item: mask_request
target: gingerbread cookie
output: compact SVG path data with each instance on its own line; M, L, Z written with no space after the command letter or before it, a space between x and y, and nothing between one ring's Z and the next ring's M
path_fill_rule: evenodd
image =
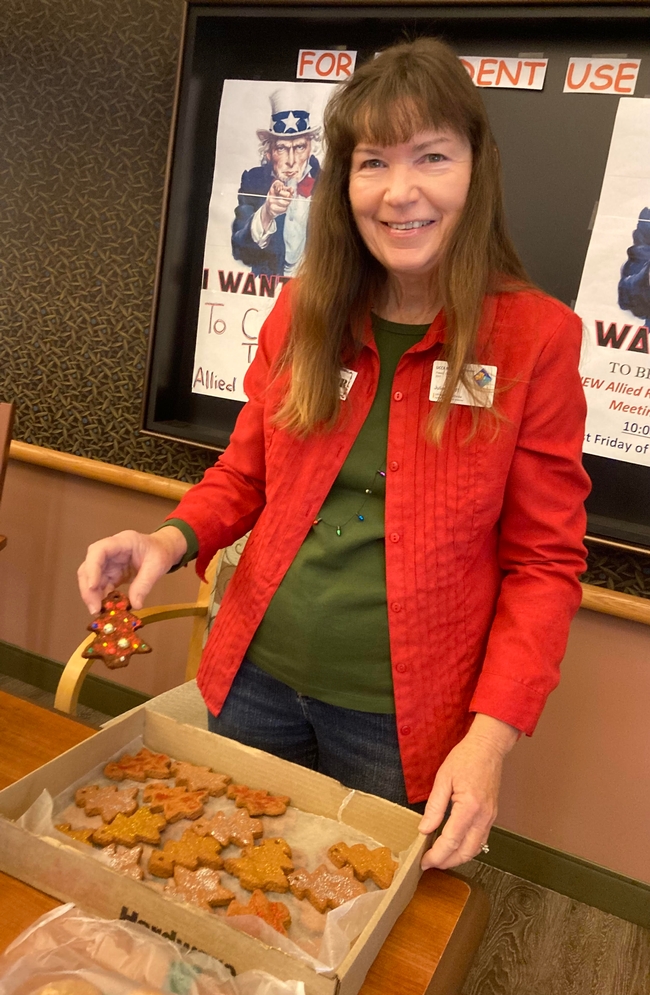
M201 836L210 835L224 847L232 843L242 847L253 845L254 839L261 837L263 833L262 820L254 819L244 810L238 810L229 815L222 811L218 811L212 818L206 817L201 818L193 825L193 831Z
M104 846L114 843L129 847L137 843L159 844L160 840L160 831L166 827L166 820L163 815L152 813L150 809L144 806L137 809L133 815L129 816L118 814L112 823L101 827L93 832L92 837L94 843Z
M176 866L182 866L190 870L194 870L200 866L206 866L215 870L223 866L223 861L219 855L221 847L219 843L210 837L200 837L189 827L179 840L171 840L166 842L161 850L152 851L148 866L149 872L155 876L167 878L171 877Z
M92 846L93 829L73 829L69 823L65 823L63 824L56 824L55 829L71 838L86 844Z
M141 845L129 847L112 844L103 850L103 855L108 858L108 863L110 867L137 880L143 880L144 873L140 865L140 860L144 849Z
M154 753L143 747L134 757L126 753L116 761L109 763L104 769L104 775L111 780L121 780L128 779L143 782L150 778L164 779L171 776L169 770L171 760L167 755Z
M189 819L196 819L204 813L204 803L208 796L207 791L198 791L188 792L185 787L173 787L160 782L156 782L146 786L143 792L143 801L150 805L152 812L162 812L167 822L172 823L184 818Z
M341 868L349 864L358 880L364 881L369 878L380 888L385 889L389 887L393 879L398 864L392 857L391 851L386 847L378 847L371 850L364 844L355 844L351 847L342 842L329 847L328 855L336 867Z
M324 913L328 909L334 909L354 898L366 893L366 888L361 882L356 880L351 867L344 867L340 874L333 874L323 863L311 874L305 869L299 869L288 875L289 886L292 893L295 897L301 900L306 897L318 912Z
M221 885L219 872L205 867L192 871L178 865L174 870L174 878L165 885L164 892L168 894L205 909L209 910L213 907L226 905L234 899L234 894Z
M278 816L284 814L290 801L289 796L274 796L262 789L252 789L246 786L231 784L227 790L227 797L235 800L236 806L240 808L246 808L250 816Z
M283 902L270 902L262 891L257 889L252 893L249 903L246 905L236 900L232 901L228 907L227 916L254 915L262 919L283 935L287 936L287 930L291 923L291 916L289 910Z
M142 621L130 611L131 605L127 597L118 591L112 591L102 602L101 609L95 620L87 626L89 630L96 633L95 640L80 654L87 659L102 659L108 668L114 669L126 666L132 654L146 654L151 652L151 647L135 634L136 630L142 627Z
M210 767L198 766L184 762L173 762L170 773L176 778L175 785L186 787L188 791L204 790L214 797L218 797L224 794L231 779L228 775L216 773Z
M263 840L258 846L246 846L238 858L228 858L223 862L227 872L238 878L242 887L249 891L257 890L284 892L288 891L289 885L285 872L292 871L291 849L284 839L276 838Z
M78 789L75 795L75 804L79 807L85 809L86 815L93 816L100 815L105 823L110 823L117 814L132 815L138 807L137 797L138 793L138 787L119 790L116 785L101 787L95 784Z

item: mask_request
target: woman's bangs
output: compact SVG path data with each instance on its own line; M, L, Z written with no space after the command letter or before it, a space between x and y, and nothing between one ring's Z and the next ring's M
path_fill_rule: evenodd
M417 133L430 130L438 131L448 129L465 136L467 132L467 121L451 119L456 116L445 112L441 106L436 106L438 101L428 100L421 94L384 94L379 87L374 93L370 93L352 116L350 122L354 137L354 145L361 143L380 146L391 146L408 142Z

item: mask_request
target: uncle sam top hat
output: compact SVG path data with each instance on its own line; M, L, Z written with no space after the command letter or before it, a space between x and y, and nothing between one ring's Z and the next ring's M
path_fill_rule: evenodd
M320 132L320 127L312 127L310 121L310 111L303 84L295 84L280 88L270 95L271 109L271 117L269 130L261 129L257 131L258 139L263 142L271 139L290 138L305 138L318 139Z

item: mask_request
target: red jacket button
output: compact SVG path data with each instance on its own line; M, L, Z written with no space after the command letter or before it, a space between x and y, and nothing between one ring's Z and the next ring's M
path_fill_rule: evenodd
M396 461L391 461L389 465L390 471L394 471L398 470L400 464Z
M411 727L407 725L404 725L400 727L400 731L401 735L406 736L410 735L411 731Z
M400 535L395 532L390 534L390 539L393 543L397 543L400 539Z
M399 602L395 602L391 603L391 610L395 612L399 612L400 611L402 606Z
M396 666L396 670L400 673L404 673L406 672L408 668L406 664L402 663L398 663Z
M403 393L400 391L395 391L393 395L393 399L396 401L401 401L403 398Z

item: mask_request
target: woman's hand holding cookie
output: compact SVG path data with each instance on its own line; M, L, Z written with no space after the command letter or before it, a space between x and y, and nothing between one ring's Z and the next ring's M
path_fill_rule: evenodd
M131 581L128 594L134 611L141 608L145 598L157 580L181 560L187 549L186 540L181 531L171 524L152 534L145 534L129 530L121 532L92 544L88 547L86 558L78 570L78 580L81 597L92 615L100 610L102 598L110 590L127 581Z

